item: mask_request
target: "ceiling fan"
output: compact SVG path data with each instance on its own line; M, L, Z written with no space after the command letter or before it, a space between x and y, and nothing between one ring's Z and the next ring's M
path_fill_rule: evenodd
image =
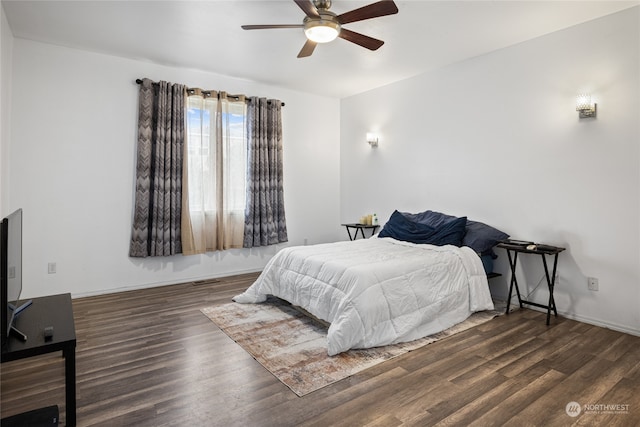
M310 56L318 43L327 43L338 37L359 45L373 51L381 47L385 42L347 29L341 26L350 23L398 13L398 9L393 0L384 0L338 15L330 11L332 0L293 0L306 14L302 24L280 25L242 25L243 30L268 29L278 29L299 28L304 29L307 40L299 53L298 58Z

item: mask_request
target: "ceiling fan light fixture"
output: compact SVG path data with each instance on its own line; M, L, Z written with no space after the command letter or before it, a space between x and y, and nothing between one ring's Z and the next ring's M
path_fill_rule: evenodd
M307 38L312 41L318 43L326 43L332 41L337 38L340 32L340 25L336 22L324 20L311 20L305 23L304 31Z
M332 0L293 0L305 14L302 24L268 25L241 25L243 30L295 28L302 28L307 39L297 57L302 58L310 56L318 44L331 42L338 37L367 49L374 51L381 47L385 42L342 27L343 25L390 15L398 13L398 9L393 0L379 0L371 4L354 9L339 15L329 10L331 6Z

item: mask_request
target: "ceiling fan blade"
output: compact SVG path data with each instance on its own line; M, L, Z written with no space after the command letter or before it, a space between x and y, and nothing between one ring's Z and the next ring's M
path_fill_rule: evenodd
M320 16L315 6L311 1L312 0L294 0L297 5L303 10L308 17L315 18L319 18Z
M370 50L376 50L381 47L384 43L384 41L373 38L366 35L342 28L340 32L339 37L351 42L357 44Z
M390 15L398 13L398 9L393 0L383 0L342 14L337 16L337 20L342 24L344 24L378 17Z
M317 44L317 43L307 39L307 40L299 53L297 57L299 58L311 56Z
M304 25L300 24L285 24L281 25L275 24L277 25L242 25L241 28L245 30L268 29L278 29L299 28L304 28Z

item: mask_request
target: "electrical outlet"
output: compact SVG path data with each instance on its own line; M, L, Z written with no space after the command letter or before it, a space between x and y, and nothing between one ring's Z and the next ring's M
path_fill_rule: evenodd
M598 291L599 289L599 282L597 278L593 277L589 277L587 278L588 284L588 289L592 291Z
M48 274L54 274L56 273L56 269L57 267L55 262L52 262L48 263Z

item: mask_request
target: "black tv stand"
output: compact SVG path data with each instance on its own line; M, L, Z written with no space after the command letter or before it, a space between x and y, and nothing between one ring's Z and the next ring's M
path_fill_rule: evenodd
M61 351L65 361L65 411L66 425L70 427L76 425L76 370L75 355L76 339L72 303L70 294L63 294L43 297L34 298L32 307L16 319L15 326L31 338L27 341L22 341L15 339L8 339L1 351L1 362L5 363L49 353ZM46 329L53 328L56 334L47 340ZM4 420L0 423L4 426Z

